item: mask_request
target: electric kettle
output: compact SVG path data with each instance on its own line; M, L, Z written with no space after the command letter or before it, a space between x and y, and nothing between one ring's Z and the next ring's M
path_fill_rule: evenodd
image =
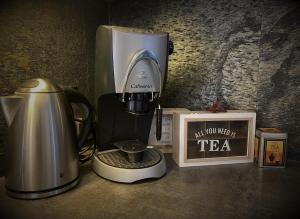
M86 98L79 93L71 90L64 90L60 87L49 80L40 78L26 81L15 91L15 95L0 97L1 104L8 127L5 149L5 163L6 161L5 181L7 194L16 198L28 199L43 198L58 194L67 190L75 186L79 179L79 173L78 150L84 143L90 131L92 120L92 113L91 106ZM81 133L77 136L71 103L84 105L87 110L87 118L84 122Z

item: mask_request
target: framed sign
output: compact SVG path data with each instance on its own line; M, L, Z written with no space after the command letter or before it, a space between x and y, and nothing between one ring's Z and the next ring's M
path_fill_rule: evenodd
M176 146L177 149L173 156L175 161L181 166L211 165L216 164L245 163L244 162L253 162L254 139L255 129L255 113L242 111L231 111L224 113L212 113L208 112L186 113L177 114L176 127L174 127L174 138L176 135L178 139ZM179 132L175 133L179 128Z

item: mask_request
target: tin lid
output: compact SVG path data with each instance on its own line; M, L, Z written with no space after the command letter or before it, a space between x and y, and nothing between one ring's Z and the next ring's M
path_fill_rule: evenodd
M263 132L270 133L283 133L283 131L281 129L277 128L259 128L257 129Z
M61 92L62 90L60 87L48 79L37 78L35 79L31 79L26 81L22 83L18 89L17 88L16 92L23 93L46 93Z
M110 30L115 31L117 31L125 33L137 34L148 35L153 35L166 36L169 34L166 32L154 31L150 29L145 29L130 27L115 26L109 25L101 25L100 28L112 29Z

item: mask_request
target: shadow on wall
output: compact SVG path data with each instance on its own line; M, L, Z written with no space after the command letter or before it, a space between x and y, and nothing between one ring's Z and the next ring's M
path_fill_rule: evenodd
M0 166L1 164L0 169L0 177L4 176L5 175L4 170L5 167L4 162L4 154L0 154Z
M0 24L1 30L0 39L0 52L1 56L0 69L1 79L0 83L1 91L1 95L12 93L21 82L30 78L41 77L52 79L57 83L74 87L78 87L80 91L92 99L93 89L89 85L93 82L94 60L95 33L97 26L106 22L106 7L105 3L96 0L82 1L58 0L50 1L45 0L37 1L28 1L12 0L1 4L0 17L1 19Z
M12 94L16 89L20 83L28 79L37 77L48 78L59 84L72 87L77 87L88 99L93 100L93 86L89 86L94 83L94 65L95 33L98 26L107 22L107 7L105 1L91 0L82 1L60 0L39 0L41 1L29 0L24 1L18 0L12 0L8 1L1 1L0 6L0 86L0 95L5 95ZM3 146L3 138L6 127L2 110L0 110L0 156L2 156ZM0 157L0 163L4 160ZM0 167L3 167L2 162Z
M260 51L260 81L258 89L258 108L259 112L258 117L258 124L261 126L269 126L280 127L288 133L288 157L295 160L300 158L300 138L299 134L300 128L300 104L299 100L300 92L300 44L299 40L300 36L300 2L289 1L279 4L271 1L270 5L264 5L268 13L265 13L262 26L263 28Z

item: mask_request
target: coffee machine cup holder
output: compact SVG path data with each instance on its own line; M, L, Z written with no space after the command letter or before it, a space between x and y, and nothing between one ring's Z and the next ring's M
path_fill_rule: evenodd
M136 53L131 60L126 72L125 78L122 87L122 94L121 98L122 102L125 102L125 93L126 87L129 77L132 72L133 68L137 65L136 64L142 60L147 60L151 62L156 68L159 74L159 87L158 98L160 97L162 89L162 73L158 60L156 56L153 52L149 50L143 49ZM153 101L154 97L154 90L151 94L151 98L150 101ZM154 77L154 74L152 70L151 72L153 77Z

